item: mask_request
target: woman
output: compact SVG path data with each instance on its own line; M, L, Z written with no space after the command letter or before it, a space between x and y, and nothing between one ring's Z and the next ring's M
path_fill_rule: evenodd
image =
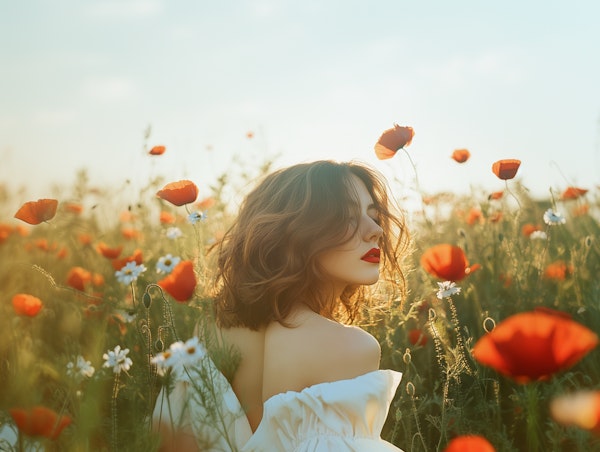
M382 272L400 292L405 288L399 258L407 242L403 220L392 213L384 182L379 174L362 164L319 161L293 166L270 174L244 200L237 219L218 246L217 293L215 300L216 329L219 345L236 351L239 360L229 385L211 362L205 370L211 381L218 380L224 394L221 409L231 415L211 441L213 450L272 451L304 450L399 450L379 437L401 374L390 370L379 370L380 348L378 342L366 331L351 325L366 308L365 286L377 283ZM200 436L211 436L206 427L198 428L198 419L212 409L194 410L197 402L189 402L184 424L179 411L175 416L181 429L164 428L171 438L189 439L193 451ZM188 400L183 387L176 388L170 399ZM157 412L164 414L157 403Z

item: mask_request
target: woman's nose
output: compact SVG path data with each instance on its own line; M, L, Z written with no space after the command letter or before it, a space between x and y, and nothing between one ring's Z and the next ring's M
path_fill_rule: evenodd
M377 242L382 235L383 234L383 230L371 217L367 217L367 219L365 219L364 230L363 236L365 241L372 242Z

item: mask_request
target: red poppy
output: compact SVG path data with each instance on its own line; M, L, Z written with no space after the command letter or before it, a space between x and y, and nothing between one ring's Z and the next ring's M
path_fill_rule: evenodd
M461 435L450 441L444 451L445 452L495 452L495 449L487 439L478 435Z
M492 223L497 223L501 221L503 217L503 212L501 211L497 211L492 213L489 215L489 221Z
M523 225L521 229L521 233L526 237L530 237L533 232L539 231L541 230L540 226L529 223Z
M584 326L570 319L566 314L548 309L520 313L509 317L496 326L494 330L479 339L473 349L473 357L482 364L488 366L520 383L547 379L556 372L571 367L598 344L598 336Z
M176 219L176 217L172 214L166 211L162 211L161 210L159 219L161 224L171 224L175 223Z
M83 233L81 233L76 236L81 245L90 245L92 242L92 236L89 234Z
M561 194L560 199L563 200L573 200L578 198L581 196L585 195L588 191L587 189L584 189L570 186Z
M478 208L474 207L470 209L466 219L467 224L472 225L476 223L482 223L484 219L483 216L482 211Z
M576 217L578 216L582 216L588 214L590 208L589 204L582 204L582 205L575 207L572 211L572 215Z
M568 277L573 274L574 268L572 265L567 265L563 260L558 260L553 262L546 267L544 271L544 278L548 279L560 281L564 280Z
M463 251L460 247L448 244L438 244L426 250L421 257L420 262L422 267L430 274L440 279L450 281L457 281L461 280L471 273L479 269L480 265L476 264L470 267L466 257Z
M31 436L41 436L53 440L57 439L64 428L71 424L72 420L68 415L59 416L55 411L43 406L35 406L30 409L14 408L9 410L10 414L21 433Z
M564 425L573 425L591 431L597 435L600 435L600 391L581 390L571 394L565 394L554 398L550 404L550 412L555 421Z
M161 155L165 153L166 147L162 145L159 145L152 147L149 152L149 155Z
M67 257L69 253L67 248L64 246L58 250L56 255L58 259L63 259Z
M115 271L121 270L128 262L135 262L137 266L143 264L143 258L142 253L140 249L136 249L132 255L118 259L112 260L112 265Z
M55 216L58 204L57 199L38 199L40 200L27 202L22 205L19 210L15 213L14 217L32 225L36 225L49 220Z
M83 206L81 204L70 202L63 204L64 209L69 212L76 214L81 214L83 210Z
M516 159L505 159L494 162L492 166L492 170L495 175L500 179L505 180L514 178L520 166L521 161Z
M92 278L92 284L97 287L104 285L105 281L104 276L101 274L97 273L93 273Z
M4 242L11 235L13 231L13 227L7 224L0 223L0 244Z
M126 239L130 240L137 239L141 237L141 232L138 230L134 228L123 228L121 232L123 237Z
M467 161L470 157L471 154L468 150L463 148L464 149L457 149L453 151L451 158L455 160L455 161L459 163L463 163Z
M214 198L212 197L207 197L200 200L197 204L196 202L196 207L201 210L205 210L210 208L214 206L216 202Z
M180 180L182 181L173 182L166 185L159 191L157 192L157 196L177 206L181 206L195 201L198 195L198 188L194 183L188 180Z
M400 149L411 144L411 142L414 136L414 131L412 127L400 126L394 123L394 127L384 131L378 140L374 147L376 156L381 160L392 158L396 153Z
M135 214L134 214L128 210L126 211L121 212L120 217L120 221L125 223L127 222L131 222L135 221L136 217Z
M85 285L92 280L92 274L87 270L81 267L77 266L70 269L67 275L67 285L77 290L81 291L85 291Z
M21 293L13 295L12 302L14 310L18 315L22 315L32 317L36 316L39 312L43 306L42 301L38 298L32 295Z
M179 263L168 276L161 280L157 283L161 288L167 292L176 300L180 302L184 302L189 300L193 296L196 285L196 279L192 262L188 260Z
M122 251L123 246L119 246L111 248L103 242L99 242L96 247L97 252L106 258L111 259L115 259L119 257Z
M417 328L413 328L415 329L411 329L408 333L408 337L409 341L412 345L418 346L422 346L424 345L428 342L428 338L422 330Z
M488 196L488 200L498 200L502 198L504 193L503 191L495 191Z

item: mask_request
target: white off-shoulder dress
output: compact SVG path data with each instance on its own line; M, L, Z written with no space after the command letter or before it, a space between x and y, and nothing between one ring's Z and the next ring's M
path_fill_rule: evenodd
M301 452L402 451L395 446L383 440L380 435L396 390L403 374L392 370L376 370L354 378L317 384L306 388L299 392L291 391L272 396L264 404L263 417L256 431L252 432L245 414L231 386L206 355L202 360L199 372L192 382L177 381L169 394L163 389L156 403L154 419L162 418L163 422L169 419L176 424L190 426L197 439L200 450L249 452L294 451Z

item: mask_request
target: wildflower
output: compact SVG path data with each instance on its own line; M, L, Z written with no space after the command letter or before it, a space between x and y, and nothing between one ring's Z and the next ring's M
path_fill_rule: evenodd
M190 299L194 293L196 285L196 279L192 262L188 260L179 262L168 276L161 280L157 283L161 288L167 292L176 300L180 302L184 302Z
M81 204L70 202L63 204L64 209L69 212L72 213L77 214L81 214L83 210L83 206Z
M567 265L563 260L558 260L553 262L546 267L544 271L544 278L548 279L560 281L564 280L573 273L574 269L573 265Z
M150 155L162 155L166 151L166 147L162 145L159 145L152 147L148 153Z
M201 200L197 203L195 205L198 209L204 210L208 209L214 206L216 202L214 197L206 197Z
M81 291L85 291L85 285L92 280L92 274L87 270L81 267L77 266L70 269L67 275L67 285L77 290Z
M131 310L128 310L118 309L116 310L115 311L115 316L116 318L124 323L131 323L136 320L136 316L135 311Z
M84 245L90 245L92 242L92 236L89 234L83 233L81 233L77 235L77 238L80 244Z
M83 356L78 355L75 362L71 362L67 363L67 375L76 379L90 378L94 375L95 370L90 361L85 360Z
M447 281L457 281L461 280L471 273L477 270L481 266L478 264L469 267L467 259L463 251L460 247L447 244L440 244L427 249L423 254L420 261L423 268L432 275L440 279Z
M520 166L521 161L516 159L504 159L495 162L492 166L492 170L495 175L502 180L506 180L514 178Z
M488 366L520 383L547 379L558 371L571 367L598 344L598 337L589 329L572 320L562 313L555 311L538 309L534 311L520 313L509 317L495 327L496 328L479 339L473 349L473 357L482 364Z
M446 281L444 282L438 282L438 291L436 295L438 299L448 298L455 294L459 294L461 292L461 288L456 286L456 283L451 281Z
M130 352L128 348L122 350L119 344L113 350L109 350L105 353L103 355L104 362L103 367L112 367L115 374L120 374L121 370L127 372L130 368L132 364L132 360L126 355Z
M473 225L478 222L481 223L484 221L482 212L479 208L473 207L469 210L469 212L466 221L468 225Z
M36 201L32 201L24 203L15 214L14 217L23 221L29 224L36 225L50 220L55 216L58 204L57 199L39 199Z
M176 219L174 215L166 211L161 211L160 213L159 220L161 224L171 224L175 223Z
M394 123L394 127L384 131L378 140L374 147L377 158L381 160L392 158L396 153L400 149L411 144L411 142L414 136L414 131L412 127L400 126Z
M466 149L457 149L455 150L454 150L451 156L451 158L455 160L458 163L463 163L467 161L470 157L470 152Z
M171 203L177 206L181 206L195 201L198 195L198 188L194 183L188 180L180 180L182 181L173 182L166 185L159 191L157 193L158 197Z
M526 237L530 237L532 233L536 231L540 231L542 229L538 226L530 223L527 223L522 226L521 231L522 235Z
M573 200L578 198L586 194L589 190L570 186L561 194L560 199L563 200Z
M115 271L120 270L129 262L134 262L138 265L141 265L143 261L143 258L141 250L135 249L132 255L118 259L112 260L112 266Z
M417 328L413 328L415 329L411 329L408 333L408 337L409 341L412 345L418 346L422 346L424 345L428 342L428 338L422 330Z
M172 344L167 351L158 354L153 358L151 362L157 365L158 370L161 375L164 375L168 369L171 369L175 378L181 380L189 379L188 370L198 365L201 360L206 354L206 350L197 337L192 337L185 342L179 341Z
M30 294L18 293L13 296L12 301L13 306L14 310L18 315L22 315L30 317L35 317L43 307L42 301L38 298Z
M595 391L581 390L574 393L562 395L554 398L550 403L550 411L553 418L556 422L565 425L573 425L583 429L589 430L600 436L600 391Z
M550 208L544 213L543 218L545 223L552 226L552 225L565 224L566 222L566 218L559 213L554 211Z
M537 230L531 233L529 237L530 237L531 240L547 240L548 237L546 232L545 231Z
M123 246L119 246L112 248L107 245L103 242L99 242L96 247L97 252L103 256L110 259L114 259L118 258L122 251Z
M115 275L118 281L123 284L128 285L137 280L140 274L144 272L147 268L142 264L138 265L134 262L128 262L122 269L115 272Z
M588 214L590 208L589 204L586 203L575 207L572 210L572 215L575 217L582 216Z
M140 238L142 234L141 233L138 229L132 228L124 228L121 230L122 236L126 239L131 240Z
M502 198L504 194L504 192L502 191L494 191L496 192L492 192L488 197L488 200L498 200Z
M21 433L31 436L41 436L53 440L57 439L60 434L72 421L70 417L65 415L59 416L55 411L43 406L35 406L29 409L17 408L13 408L9 410L10 414Z
M195 212L190 213L187 218L189 222L193 225L200 221L204 221L207 217L205 213L201 211L193 211Z
M175 257L168 253L167 255L160 257L156 265L157 273L163 273L170 274L175 267L181 261L181 257Z
M172 240L179 238L183 235L182 231L177 227L171 227L167 229L166 233L166 237Z
M489 441L482 436L476 435L463 435L453 438L444 450L444 452L495 452L495 449Z

